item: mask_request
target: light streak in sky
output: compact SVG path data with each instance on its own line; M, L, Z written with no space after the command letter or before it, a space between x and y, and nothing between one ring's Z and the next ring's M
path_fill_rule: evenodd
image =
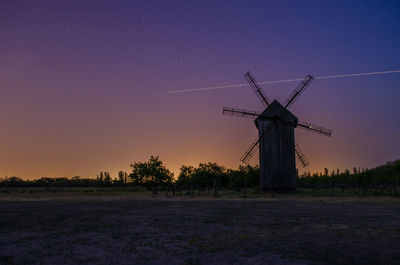
M336 75L322 76L314 77L314 79L326 79L335 78L352 77L359 76L378 75L385 74L400 73L400 70L388 70L390 71L370 72L360 73L342 74ZM215 86L200 88L189 89L173 90L167 91L165 92L171 94L178 93L192 92L201 91L213 90L218 89L227 88L240 87L247 86L250 84L234 84L230 85ZM258 82L258 84L266 84L285 83L290 82L301 81L304 79L302 78L298 78L294 79L288 79L284 80L268 81Z

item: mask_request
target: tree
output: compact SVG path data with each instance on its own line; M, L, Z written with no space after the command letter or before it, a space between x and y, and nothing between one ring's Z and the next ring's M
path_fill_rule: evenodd
M97 175L97 181L98 181L100 185L111 186L112 182L112 179L109 172L105 171L101 171L99 175Z
M193 195L193 186L192 179L194 175L195 171L194 167L192 166L188 166L182 165L180 169L180 173L176 182L176 184L181 185L186 185L188 186L186 187L190 189L190 194Z
M194 170L193 180L193 184L197 185L200 187L208 187L212 186L215 192L218 187L227 187L229 183L229 179L226 173L226 168L215 163L207 162L209 163L200 163L198 168Z
M121 185L126 184L127 174L127 173L123 171L119 171L118 173L118 177L117 182Z
M159 156L151 156L147 162L135 162L130 165L132 168L132 172L129 176L133 183L137 185L143 185L150 190L155 188L163 184L171 183L173 179L173 173L170 172L159 158Z
M247 166L240 165L238 170L233 170L231 169L227 170L227 172L229 179L229 188L239 189L248 187L255 188L257 188L259 184L259 167L257 166L245 165Z

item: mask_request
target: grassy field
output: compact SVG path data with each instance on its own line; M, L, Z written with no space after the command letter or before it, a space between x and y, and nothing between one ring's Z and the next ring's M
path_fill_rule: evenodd
M400 264L400 199L396 197L368 196L364 197L287 195L261 195L253 194L251 198L239 198L240 192L222 193L220 198L203 195L192 198L185 196L166 198L162 195L154 198L146 192L109 190L71 190L55 191L35 190L0 192L0 264Z

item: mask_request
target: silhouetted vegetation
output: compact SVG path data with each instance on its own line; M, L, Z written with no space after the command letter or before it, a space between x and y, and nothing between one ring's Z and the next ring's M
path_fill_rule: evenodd
M334 194L336 187L342 190L347 189L361 189L364 194L372 190L390 190L393 194L397 195L399 191L398 190L400 183L400 160L391 162L388 162L384 165L376 167L372 169L365 169L353 168L351 173L348 169L340 173L339 169L333 170L329 173L329 169L325 168L323 173L317 173L311 174L308 172L301 175L297 183L303 187L331 188Z
M188 166L183 165L180 169L180 173L175 183L179 190L186 189L186 193L193 195L193 190L196 189L200 191L205 191L206 189L208 194L212 190L217 197L219 189L232 189L239 190L247 186L255 189L258 187L259 169L258 167L246 166L240 166L238 170L228 169L215 163L207 162L209 163L200 163L198 167Z
M159 188L169 191L193 195L195 191L206 193L211 191L217 196L220 189L243 191L245 197L248 189L257 190L259 182L259 166L241 166L237 169L228 169L216 163L200 163L197 167L182 165L177 179L165 166L158 156L151 156L147 162L135 162L131 164L132 171L128 173L123 171L118 172L118 176L113 179L108 171L100 171L96 179L75 176L71 178L49 178L45 177L32 180L15 177L0 178L0 187L123 187L142 186L156 194ZM311 174L307 172L299 176L298 183L299 188L324 189L331 189L334 194L337 188L342 191L349 189L358 189L365 193L378 190L384 190L396 195L399 193L400 179L400 159L372 169L362 169L354 168L350 170L339 171L339 169L331 170L325 169L324 172Z
M173 182L173 174L165 166L158 156L151 156L148 162L135 162L131 164L132 172L129 176L133 184L145 186L148 189L154 189L161 185L165 185Z

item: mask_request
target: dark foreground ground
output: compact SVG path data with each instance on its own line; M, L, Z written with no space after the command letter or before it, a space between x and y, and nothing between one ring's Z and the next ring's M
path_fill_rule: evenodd
M0 197L0 264L400 264L400 198L379 198L375 197L359 198L309 198L285 197L249 199L194 198L170 199L131 195L122 196L74 196L22 198Z

